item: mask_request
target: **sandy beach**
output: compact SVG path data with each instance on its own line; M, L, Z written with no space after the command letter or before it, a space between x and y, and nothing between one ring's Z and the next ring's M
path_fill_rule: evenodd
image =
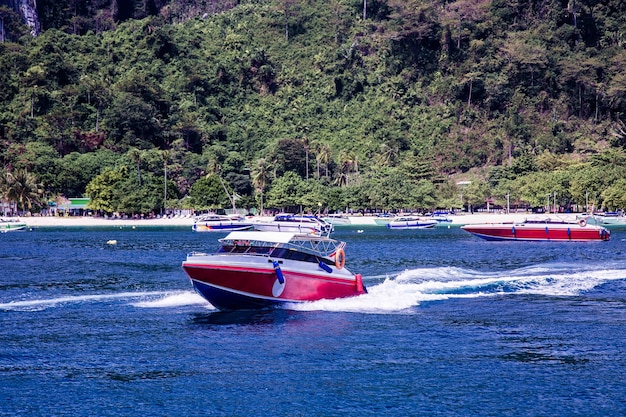
M178 217L147 219L109 219L100 217L80 216L61 217L49 216L28 216L18 218L30 228L47 227L147 227L155 226L160 227L193 227L194 217ZM546 216L563 220L576 220L576 214L551 214L515 213L508 214L478 213L476 214L460 214L449 216L453 225L457 225L522 221L527 218L542 218ZM376 225L375 216L351 216L349 218L352 225ZM270 217L258 217L254 220L270 220Z

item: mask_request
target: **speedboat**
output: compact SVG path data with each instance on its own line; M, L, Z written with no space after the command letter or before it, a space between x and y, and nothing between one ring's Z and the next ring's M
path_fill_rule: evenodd
M390 213L377 213L375 217L374 218L374 222L378 225L385 226L396 216Z
M295 233L300 233L316 235L320 236L324 235L328 236L334 229L333 225L323 220L316 216L311 215L278 214L270 221L259 221L254 223L254 229L260 231L290 232Z
M331 224L335 226L338 225L348 225L352 224L350 219L347 215L343 214L330 214L322 218L324 221Z
M207 215L196 218L192 227L192 230L200 232L201 231L218 231L216 232L231 231L244 230L252 228L252 223L246 221L242 216L231 216L212 214Z
M602 213L598 213L594 214L594 218L598 224L606 226L626 226L626 218L622 212L604 212Z
M438 224L437 220L423 218L415 216L397 216L390 221L387 225L388 228L393 229L418 229L431 228Z
M474 235L487 240L515 240L538 241L608 241L610 238L610 232L605 228L600 226L587 224L586 219L581 219L577 222L554 220L548 218L543 219L529 219L519 222L497 223L490 223L467 225L460 227L464 230Z
M439 223L451 223L453 222L449 215L452 214L448 211L436 211L430 215L432 219L437 221Z
M219 241L221 245L215 254L192 252L181 265L189 277L196 292L220 310L254 309L282 305L286 303L299 303L323 299L333 299L357 296L367 292L360 275L351 273L345 266L345 243L326 237L284 232L240 231L232 232Z
M27 225L23 222L16 218L0 218L0 232L4 233L5 232L15 231L22 230L26 229Z

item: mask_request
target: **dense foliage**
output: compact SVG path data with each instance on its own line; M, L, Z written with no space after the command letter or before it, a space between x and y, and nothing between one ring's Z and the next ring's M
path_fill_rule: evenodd
M626 3L621 1L491 0L309 0L190 1L186 2L147 1L111 2L38 2L45 32L33 39L9 8L0 8L6 42L0 44L0 131L3 195L10 197L8 178L17 173L32 175L32 187L45 191L36 204L14 199L23 210L36 210L58 196L91 196L94 210L148 213L174 207L204 209L230 206L221 178L240 207L319 210L477 207L490 202L547 206L592 205L614 210L626 206L626 125Z

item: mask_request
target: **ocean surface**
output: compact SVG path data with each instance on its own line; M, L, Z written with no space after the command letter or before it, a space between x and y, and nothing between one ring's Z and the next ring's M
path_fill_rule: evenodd
M381 226L338 227L333 237L348 242L346 268L362 274L370 293L357 298L320 302L267 311L219 312L194 293L181 265L188 251L215 251L220 233L194 233L188 228L44 228L0 235L0 416L626 416L626 230L613 230L610 242L487 242L472 236L457 227L391 231Z

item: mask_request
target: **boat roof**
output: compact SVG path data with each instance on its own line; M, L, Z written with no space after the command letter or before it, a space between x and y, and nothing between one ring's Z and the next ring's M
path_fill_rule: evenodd
M345 242L335 240L327 237L308 234L285 232L251 231L234 231L218 241L223 244L227 245L231 244L249 246L264 246L277 247L279 246L324 257L330 257L340 248L345 247Z
M259 231L233 231L219 241L230 240L252 240L261 242L276 243L288 243L296 240L300 241L304 240L327 241L336 241L330 238L299 233L287 232Z

